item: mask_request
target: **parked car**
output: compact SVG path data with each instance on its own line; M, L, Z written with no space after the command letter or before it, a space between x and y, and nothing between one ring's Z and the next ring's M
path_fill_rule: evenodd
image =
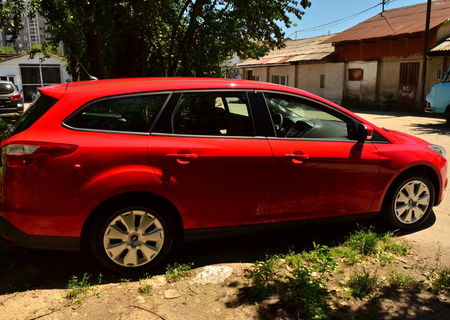
M0 114L9 113L22 113L24 110L24 103L23 96L17 87L12 82L6 81L0 81Z
M103 266L116 270L145 270L158 265L180 239L215 234L221 231L250 230L255 227L274 228L282 223L315 219L343 219L381 214L392 226L403 229L413 229L422 224L441 201L447 183L445 150L418 138L396 131L380 128L334 103L299 89L262 82L225 79L187 78L142 78L77 82L40 88L41 95L17 122L9 137L2 142L0 233L5 239L26 247L86 250Z
M447 125L450 125L450 67L449 69L442 79L442 81L433 86L430 92L426 96L426 103L427 105L425 111L431 113L444 114L445 116Z

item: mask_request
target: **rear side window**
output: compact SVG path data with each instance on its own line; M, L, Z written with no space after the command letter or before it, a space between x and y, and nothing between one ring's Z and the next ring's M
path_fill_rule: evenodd
M86 129L127 132L148 132L158 113L169 95L166 94L124 97L108 99L92 103L65 121L65 124L73 128Z
M178 106L173 118L173 133L177 134L198 135L231 136L254 136L253 125L246 94L242 93L209 92L207 93L184 93L179 101Z
M12 135L19 133L27 129L46 113L58 100L54 98L47 96L41 93L38 98L26 111L19 119L16 123L15 127L12 131Z
M9 83L0 83L0 94L6 94L13 93L14 91L14 85Z

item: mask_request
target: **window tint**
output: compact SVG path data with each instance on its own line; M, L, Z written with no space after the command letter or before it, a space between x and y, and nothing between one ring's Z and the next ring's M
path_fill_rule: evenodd
M15 125L14 129L13 129L11 134L16 134L23 131L27 129L46 113L58 100L54 98L47 96L41 93L38 98L26 111L18 120Z
M71 127L83 129L92 129L113 131L134 132L149 132L151 126L168 95L147 95L145 96L140 96L116 98L96 102L83 109L74 116L68 119L65 123Z
M10 83L0 83L0 94L6 94L13 93L14 91L14 85Z
M248 104L246 93L219 93L184 93L180 99L173 118L173 133L179 134L200 135L247 136L253 136L254 132Z
M349 140L349 131L347 126L347 122L331 112L310 101L289 96L274 94L265 94L266 103L270 111L275 128L277 137L314 139L339 140Z

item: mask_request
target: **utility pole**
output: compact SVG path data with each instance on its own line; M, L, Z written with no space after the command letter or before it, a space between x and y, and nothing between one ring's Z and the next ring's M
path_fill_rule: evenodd
M424 42L423 53L422 70L422 74L421 81L422 79L421 88L421 110L424 110L425 106L425 87L426 83L427 65L427 58L428 48L429 34L430 24L431 10L432 0L428 0L427 3L427 8L425 26Z

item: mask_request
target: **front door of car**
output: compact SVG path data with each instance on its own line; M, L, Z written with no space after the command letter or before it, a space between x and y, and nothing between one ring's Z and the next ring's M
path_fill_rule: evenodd
M272 153L266 137L256 137L248 95L245 91L236 92L222 91L208 91L206 92L187 92L174 94L171 101L166 107L151 135L149 145L150 161L157 171L165 187L186 209L201 227L214 227L265 222L270 218L270 180L267 175L271 173Z
M348 136L352 120L348 116L326 105L296 96L265 93L264 96L274 124L277 137L270 137L269 141L275 157L273 205L272 209L273 217L276 221L308 219L346 215L370 212L373 198L373 192L377 184L379 165L379 157L376 149L371 142L359 142Z

